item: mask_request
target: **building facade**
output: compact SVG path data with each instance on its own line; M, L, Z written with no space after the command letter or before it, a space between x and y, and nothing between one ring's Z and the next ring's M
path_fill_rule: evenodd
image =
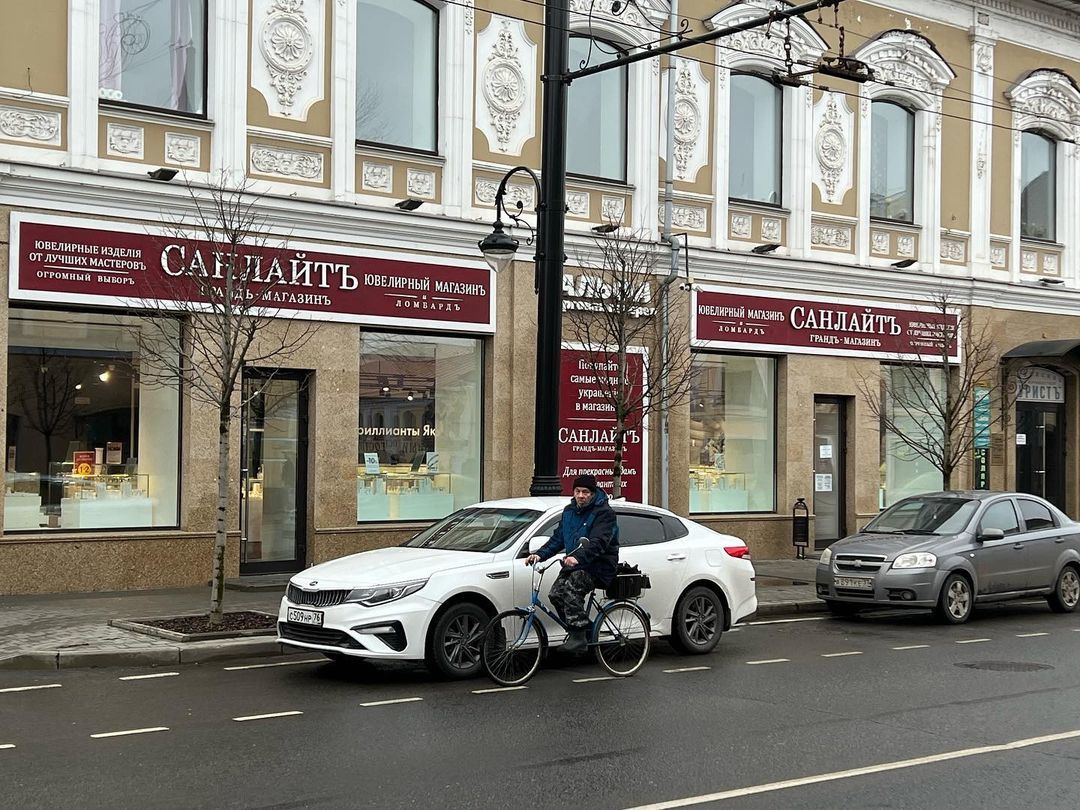
M188 272L205 269L191 200L223 177L250 181L287 275L280 316L314 322L313 338L284 362L255 365L245 374L231 450L229 575L287 571L354 551L397 543L433 520L474 501L525 493L532 473L536 308L531 261L495 278L475 247L491 226L497 184L512 166L540 167L543 4L508 0L43 0L7 22L0 72L0 266L6 278L0 358L7 440L6 485L0 544L0 593L166 587L207 581L216 505L217 414L190 391L158 378L133 336L140 330L181 342L186 324L141 306L148 284L179 260ZM941 487L941 475L883 429L860 393L868 379L900 379L940 288L988 334L1003 368L1025 372L1016 404L987 403L994 422L953 485L1016 488L1045 495L1075 517L1080 510L1080 388L1080 9L1070 0L843 0L837 10L741 33L681 52L673 64L656 57L574 82L569 98L566 319L579 317L575 302L586 296L596 227L613 221L659 241L669 135L674 177L673 229L683 238L686 283L673 287L673 317L689 322L691 338L671 349L696 365L690 395L671 409L665 459L656 414L637 427L628 448L627 493L745 538L759 559L790 554L792 502L807 502L818 546L843 536L902 495ZM672 10L666 0L571 0L571 66L597 63L657 42ZM561 410L564 469L603 468L605 419L579 416L591 392L586 355L567 342ZM764 15L778 0L681 0L677 12L693 34ZM865 83L818 72L797 81L786 78L840 55L855 57L874 71ZM537 189L514 179L507 196L531 212ZM676 100L671 132L664 121L669 80Z

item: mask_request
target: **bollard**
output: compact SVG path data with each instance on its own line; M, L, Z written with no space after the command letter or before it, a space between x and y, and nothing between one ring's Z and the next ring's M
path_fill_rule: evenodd
M792 508L792 543L796 550L796 559L806 559L805 550L809 543L809 510L804 498L799 497Z

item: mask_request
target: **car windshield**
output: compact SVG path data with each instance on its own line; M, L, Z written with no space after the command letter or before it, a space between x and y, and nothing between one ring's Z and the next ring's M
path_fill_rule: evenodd
M500 550L515 540L523 530L540 516L540 511L526 509L470 508L456 512L421 532L405 543L406 547L439 549L488 553Z
M977 509L978 501L958 498L928 497L916 497L901 501L884 511L864 528L866 532L903 534L942 535L956 534L965 528Z

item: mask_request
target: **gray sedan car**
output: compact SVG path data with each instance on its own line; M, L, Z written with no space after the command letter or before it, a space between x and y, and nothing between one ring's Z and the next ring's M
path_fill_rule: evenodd
M1045 597L1054 612L1072 612L1080 601L1080 523L1074 522L1045 500L1028 494L973 491L932 493L907 498L886 509L858 533L838 541L823 552L816 569L816 593L835 614L850 615L865 607L897 607L932 608L945 622L957 624L967 621L977 603L1036 596Z

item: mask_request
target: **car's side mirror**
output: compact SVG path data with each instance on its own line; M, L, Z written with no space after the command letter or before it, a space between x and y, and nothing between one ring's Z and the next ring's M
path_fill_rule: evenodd
M1005 539L1005 535L1004 530L997 528L987 528L980 530L977 539L981 542Z
M538 535L530 538L528 545L528 550L530 554L535 553L547 543L552 538L542 535Z

